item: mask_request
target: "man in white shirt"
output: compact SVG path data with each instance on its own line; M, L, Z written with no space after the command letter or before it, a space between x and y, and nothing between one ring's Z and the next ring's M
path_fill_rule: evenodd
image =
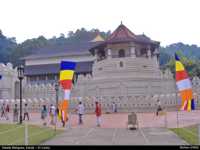
M79 101L79 105L78 105L76 110L78 114L79 118L79 124L83 124L82 117L84 113L84 106L81 101L80 103Z
M117 112L117 105L114 101L112 104L112 112L115 113Z
M26 102L24 109L24 116L23 120L25 120L26 116L29 121L29 115L28 104Z
M50 124L53 125L55 125L55 113L56 109L54 105L51 104L50 109L50 114L51 120Z

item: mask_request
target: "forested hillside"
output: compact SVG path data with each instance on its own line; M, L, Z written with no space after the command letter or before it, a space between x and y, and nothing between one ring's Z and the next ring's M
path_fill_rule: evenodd
M22 43L17 44L15 40L15 38L8 38L4 36L2 32L0 32L0 62L4 62L5 63L9 61L11 62L16 66L22 63L24 63L19 59L25 56L29 55L42 48L47 46L49 47L57 45L68 44L79 44L80 42L89 41L93 39L97 34L98 32L102 37L106 38L109 34L110 36L110 31L106 32L99 31L98 29L93 29L89 31L83 28L82 28L80 29L79 29L74 32L72 31L68 32L68 34L66 38L64 34L60 34L60 36L58 37L53 37L49 39L47 39L43 36L39 36L38 38L28 39Z
M102 37L106 38L111 32L109 31L105 32L97 29L87 30L84 28L80 28L82 29L78 29L74 32L70 31L66 37L63 33L62 35L61 33L59 37L53 37L49 39L47 39L43 36L39 36L38 38L28 39L22 43L17 44L15 39L14 37L10 38L6 37L0 29L0 62L7 63L7 62L11 62L16 66L25 62L23 62L19 59L30 54L34 53L40 49L47 46L49 47L57 45L68 44L79 44L80 42L89 41L93 39L97 34L98 32ZM174 53L177 52L180 56L192 76L196 75L200 76L199 62L200 58L200 48L196 45L190 45L182 43L175 43L169 45L165 47L161 47L160 50L160 65L162 69L170 68L174 73L174 67L173 69L174 57Z

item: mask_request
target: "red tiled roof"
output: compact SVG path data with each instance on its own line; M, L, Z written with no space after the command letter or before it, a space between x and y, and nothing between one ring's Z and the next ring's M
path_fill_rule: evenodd
M156 46L159 46L160 42L151 40L150 38L143 34L141 35L136 35L128 29L125 25L121 24L120 24L116 30L104 41L100 43L89 49L90 52L94 53L94 49L96 49L98 47L104 47L108 44L120 43L133 42L145 44L152 44Z
M122 24L106 39L106 41L111 42L111 41L115 41L124 40L122 41L127 40L127 41L130 40L134 40L136 38L135 34L130 31L127 27Z
M116 30L105 40L105 43L113 43L128 42L136 42L140 43L153 44L158 44L159 42L154 41L150 39L150 38L143 34L144 35L136 35L128 29L125 25L121 24L120 24Z

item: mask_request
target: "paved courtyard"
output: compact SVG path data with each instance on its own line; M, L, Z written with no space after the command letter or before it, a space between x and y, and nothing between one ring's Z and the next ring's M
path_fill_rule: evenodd
M67 122L64 132L53 139L42 144L51 145L104 145L179 145L188 144L182 140L175 134L166 128L177 128L177 115L178 117L178 127L188 126L200 123L200 110L196 110L191 112L174 112L167 112L167 115L157 116L153 113L137 113L138 120L139 124L139 130L132 130L134 131L127 130L128 113L102 114L102 123L101 128L96 127L96 118L94 114L85 114L83 118L84 124L82 125L78 125L78 117L76 114L72 114L70 118L70 127ZM30 119L29 124L43 125L40 117L40 113L30 113ZM12 123L12 114L9 114L9 120L5 120L4 118L0 118L0 123ZM59 121L56 128L63 128ZM48 127L50 120L48 117Z
M84 128L84 130L81 126L80 128L75 128L67 129L63 134L59 135L53 139L46 142L41 145L187 145L187 143L179 138L178 136L171 131L170 131L165 128L142 128L138 130L130 130L119 128Z
M156 116L155 113L137 113L139 125L140 128L153 127L159 127L176 128L177 126L177 112L167 112L167 115L160 116ZM126 128L127 126L126 124L128 120L128 113L116 113L114 114L103 114L102 117L102 128ZM178 127L188 126L190 125L199 124L200 122L200 110L194 110L196 111L188 112L178 112ZM95 125L96 118L94 114L87 114L83 116L84 125L83 123L82 127L88 128L92 128L96 126ZM40 113L31 113L30 115L30 119L29 123L32 124L42 125L42 122L40 118ZM70 118L71 118L70 124L72 128L76 128L79 127L78 122L78 117L76 114L72 114ZM7 122L12 123L12 114L9 114L10 120L8 121L4 119L0 118L0 123L3 122ZM58 122L58 127L62 127L60 122ZM48 122L50 122L49 119L48 117Z

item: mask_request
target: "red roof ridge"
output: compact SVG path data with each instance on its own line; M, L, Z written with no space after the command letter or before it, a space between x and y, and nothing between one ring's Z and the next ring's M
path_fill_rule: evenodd
M122 39L120 38L127 39L135 39L136 37L134 36L137 36L124 25L121 23L117 28L106 40L109 41L117 39Z

